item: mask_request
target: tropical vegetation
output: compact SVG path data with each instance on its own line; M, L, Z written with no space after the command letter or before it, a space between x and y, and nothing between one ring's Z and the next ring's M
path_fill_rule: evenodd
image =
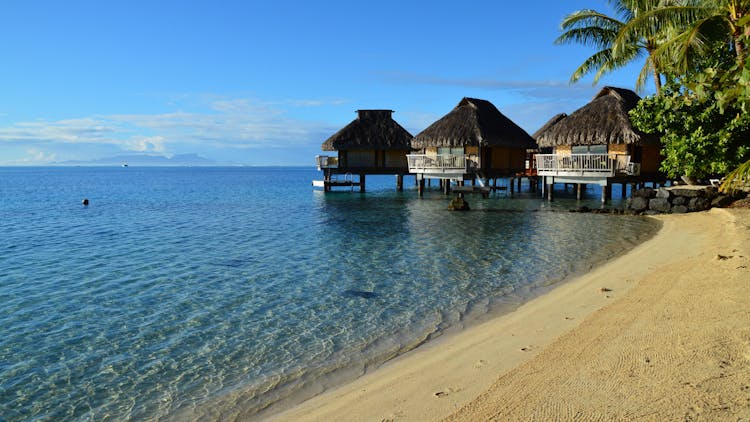
M616 17L591 10L575 11L563 20L562 33L555 42L563 43L575 42L596 47L597 51L574 72L571 81L576 81L589 73L594 73L594 84L604 74L619 68L642 56L646 56L645 64L636 82L636 88L641 91L649 74L653 75L656 94L645 98L630 114L636 129L662 135L664 161L661 169L671 177L686 175L700 178L726 175L722 190L732 190L750 181L750 66L747 59L750 46L750 0L609 0Z

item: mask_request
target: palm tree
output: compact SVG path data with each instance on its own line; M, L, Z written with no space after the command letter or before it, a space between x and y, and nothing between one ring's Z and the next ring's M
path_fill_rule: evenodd
M636 34L650 33L667 35L662 43L654 52L656 56L670 57L673 70L678 74L689 72L694 62L703 55L706 49L714 45L713 41L727 41L735 53L739 65L745 62L747 55L746 36L750 35L750 0L683 0L666 2L660 7L651 9L634 17L623 26L614 43L613 52L629 52L632 37Z
M659 38L654 34L649 33L645 36L633 30L627 34L627 43L621 35L621 31L631 21L644 13L660 7L664 1L654 0L609 0L619 17L612 17L598 11L589 9L577 11L565 17L561 25L562 34L555 40L556 44L578 43L595 47L599 50L586 60L571 76L571 83L580 80L583 76L596 70L593 83L597 83L602 75L621 67L646 54L646 61L636 81L636 90L641 92L649 74L653 75L657 92L661 90L660 63L655 53L659 48ZM620 47L615 49L616 44Z
M629 52L632 34L670 29L673 33L654 53L658 56L671 56L671 66L675 74L684 75L697 70L695 65L709 48L713 48L717 42L729 46L736 56L736 66L732 72L738 80L750 69L748 61L748 38L750 34L750 0L682 0L648 11L633 18L624 25L614 43L613 52ZM721 188L725 192L743 188L750 182L750 161L747 161L726 176ZM750 102L747 90L735 88L725 101ZM728 85L736 85L732 81Z

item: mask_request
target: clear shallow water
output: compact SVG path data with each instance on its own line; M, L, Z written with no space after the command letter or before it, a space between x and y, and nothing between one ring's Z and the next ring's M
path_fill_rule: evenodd
M447 199L435 191L420 200L413 189L396 194L394 177L368 177L368 194L342 192L327 194L312 191L310 182L320 174L307 168L128 168L0 168L0 415L7 420L111 419L115 420L172 419L185 415L210 417L250 416L270 405L298 400L399 354L444 331L514 307L551 284L632 247L654 232L658 223L643 218L563 212L580 204L560 194L551 206L528 193L511 199L500 193L486 200L470 197L471 213L446 212ZM587 206L598 207L598 192L592 191ZM80 205L83 198L91 200L88 208Z

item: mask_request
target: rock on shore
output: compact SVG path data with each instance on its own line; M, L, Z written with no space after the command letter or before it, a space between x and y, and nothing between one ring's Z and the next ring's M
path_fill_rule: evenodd
M632 214L645 214L650 215L664 213L682 213L702 211L707 210L713 207L723 208L731 205L734 200L740 197L720 193L714 186L675 186L656 189L644 188L633 192L626 205L626 212Z

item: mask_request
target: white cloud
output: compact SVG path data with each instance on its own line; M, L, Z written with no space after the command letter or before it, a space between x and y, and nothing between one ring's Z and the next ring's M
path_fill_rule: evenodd
M234 148L245 149L318 144L322 135L332 130L327 124L290 118L282 107L256 100L236 98L222 99L213 98L199 111L176 111L158 114L134 114L100 115L60 120L39 120L28 122L20 122L0 128L0 145L31 145L53 147L59 149L73 144L106 145L115 147L121 151L166 153L183 152L197 146L203 148ZM308 100L307 106L311 106L315 100Z
M128 150L140 152L165 152L164 137L160 136L153 136L151 137L145 137L138 139L134 139L132 143L130 148L127 148Z
M36 148L28 148L20 158L13 160L3 161L1 165L40 165L52 163L58 160L57 154Z
M40 150L32 148L27 151L30 157L30 161L35 162L54 162L57 158L56 154L47 152Z

